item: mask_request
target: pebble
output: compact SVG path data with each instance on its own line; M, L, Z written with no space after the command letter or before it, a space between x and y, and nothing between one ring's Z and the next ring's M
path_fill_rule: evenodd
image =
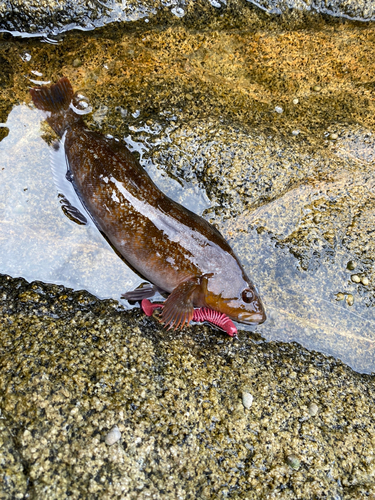
M193 99L193 96L190 94L186 94L185 98L186 96L186 99L191 100Z
M313 88L314 91L319 92L321 90L321 86L317 85L316 84Z
M293 130L292 133L293 136L296 136L300 134L300 130Z
M351 276L352 281L355 283L359 283L361 282L361 278L357 275L355 274Z
M82 61L79 59L75 59L72 64L74 68L75 67L78 67L82 65Z
M294 105L296 105L300 102L299 101L296 97L295 99L292 100L294 101L292 101Z
M286 463L292 468L296 470L300 467L300 460L294 455L288 455L286 458Z
M311 417L312 415L313 417L317 415L319 411L319 407L314 403L310 403L310 405L308 407L308 411Z
M121 437L121 433L116 424L116 426L113 427L106 436L105 438L105 442L108 446L112 446L114 444L118 441L119 441Z
M332 140L337 140L338 138L338 134L336 133L332 133L329 135L329 139Z
M356 267L356 263L353 261L349 261L347 264L347 269L350 270L354 270Z
M283 113L283 108L280 106L276 106L275 109L276 112L280 114Z
M361 278L361 281L364 286L370 285L369 284L369 280L368 278L364 276L364 277Z
M320 222L321 218L321 215L315 215L313 218L314 223L316 223L316 224Z
M171 12L175 15L180 18L184 16L185 15L185 11L180 7L175 7L171 9Z
M253 397L250 393L246 392L243 392L242 395L242 400L243 406L247 409L249 409L252 405L253 401Z
M345 299L345 295L344 294L340 292L341 293L337 293L336 298L337 301L341 301Z
M348 294L346 298L346 303L347 301L348 306L352 306L354 303L354 298L352 294Z

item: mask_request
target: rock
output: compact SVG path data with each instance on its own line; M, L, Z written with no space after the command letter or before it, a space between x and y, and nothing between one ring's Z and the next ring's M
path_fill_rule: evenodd
M346 303L347 301L348 306L352 306L354 303L354 298L352 294L347 294L346 299Z
M258 0L255 4L272 14L280 14L287 13L292 8L304 11L314 10L316 12L360 20L367 21L375 19L375 6L372 1L368 2L364 0L344 2L340 0L334 0L329 3L329 5L323 0L319 0L312 2L308 0L307 1L273 0Z
M157 499L183 497L201 498L204 471L211 470L216 480L210 484L210 496L218 497L234 477L238 493L248 494L249 480L257 497L266 497L271 489L283 491L293 500L332 497L360 500L373 490L374 465L370 460L363 469L363 450L372 449L374 394L373 377L358 374L333 358L304 349L296 343L253 342L247 333L239 331L241 342L234 343L209 327L196 325L182 332L168 332L153 318L145 318L138 309L118 312L109 302L96 299L84 292L75 293L61 286L32 283L0 276L0 296L7 297L0 302L0 391L6 395L2 402L0 465L1 482L0 493L6 498L23 498L27 491L27 477L32 477L33 497L43 500L55 500L75 496L139 498L141 487ZM319 410L323 425L315 425L313 420L302 421L300 412L296 410L296 395L300 404L308 407L312 401L324 401L324 409ZM251 382L252 394L258 403L239 416L238 381L244 386ZM107 446L101 439L112 425L115 417L121 430L122 446ZM39 294L39 301L19 302L18 296L29 292ZM308 479L294 475L301 462L308 464ZM333 479L321 474L328 456ZM298 373L298 379L285 378L285 367ZM310 442L319 448L312 461ZM338 422L345 422L345 433L337 432ZM288 443L293 443L293 452L284 453ZM349 434L351 446L342 455ZM360 484L358 495L352 488ZM291 469L286 471L285 460Z
M300 466L300 461L296 455L288 455L286 458L286 463L293 469L298 470Z
M228 13L237 18L244 18L244 22L251 24L254 7L243 0L233 0L229 7L226 1L204 0L197 2L193 0L187 0L182 7L178 0L172 0L167 3L161 1L143 0L135 0L127 2L119 2L108 0L96 4L86 0L63 0L59 2L30 0L21 3L16 0L4 0L0 5L0 28L16 33L38 33L46 35L57 35L62 32L76 28L86 29L93 29L113 22L142 20L146 27L156 16L161 16L171 24L177 21L188 22L194 19L196 23L209 21ZM369 21L375 19L375 2L371 0L349 0L344 3L339 0L332 0L327 7L325 0L318 0L312 3L298 0L260 0L254 2L256 6L272 14L290 13L294 9L297 17L299 13L313 11L335 16L358 20Z

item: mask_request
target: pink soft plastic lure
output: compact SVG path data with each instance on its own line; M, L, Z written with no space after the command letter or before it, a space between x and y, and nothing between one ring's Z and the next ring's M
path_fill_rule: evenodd
M206 321L218 327L224 331L229 335L233 337L237 335L237 330L233 322L226 315L208 308L202 307L203 308L194 309L194 314L192 320L196 322L202 322ZM163 308L165 306L160 303L152 303L147 299L142 299L141 305L143 312L148 316L152 315L154 310L159 308Z

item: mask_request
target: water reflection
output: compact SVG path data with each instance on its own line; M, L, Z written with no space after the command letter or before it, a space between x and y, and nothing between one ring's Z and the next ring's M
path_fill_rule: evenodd
M36 279L48 282L61 284L76 289L85 289L100 297L118 297L130 287L135 286L139 280L118 258L94 226L79 226L65 217L62 212L50 167L50 148L41 137L40 127L41 115L23 104L14 108L9 115L7 123L10 133L0 144L1 179L0 188L1 207L0 234L0 271L15 276L21 276L30 281Z
M6 125L10 134L0 142L0 163L2 167L0 174L0 249L0 272L14 276L21 276L30 281L35 280L60 284L77 289L85 289L99 297L120 299L121 294L137 286L142 280L122 262L102 236L94 225L80 226L67 218L62 212L57 190L50 167L52 150L41 137L41 126L42 117L39 112L24 105L14 107L8 117ZM154 169L149 162L143 162L156 184L163 183L164 189L175 200L201 213L208 205L208 199L205 193L195 187L184 186ZM133 141L129 147L142 153L140 145Z

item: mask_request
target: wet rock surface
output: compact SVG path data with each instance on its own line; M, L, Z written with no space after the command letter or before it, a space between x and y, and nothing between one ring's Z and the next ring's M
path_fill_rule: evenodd
M329 2L312 0L259 0L255 1L237 0L171 0L167 2L144 0L127 0L123 1L109 0L102 2L92 2L85 0L74 1L64 0L59 2L30 0L23 2L16 0L1 0L0 5L0 29L6 30L16 34L36 34L52 37L73 29L80 29L91 30L115 22L123 21L127 22L141 20L151 24L155 23L166 22L171 25L180 24L202 24L214 22L217 17L229 15L241 18L242 22L248 22L249 13L258 7L272 15L285 15L298 18L309 12L321 13L361 21L370 21L375 19L375 3L371 0L334 0Z
M164 332L155 319L142 316L139 311L119 311L115 302L102 302L82 291L79 298L69 289L0 276L1 336L0 381L1 401L1 486L3 498L166 498L240 498L274 496L281 498L323 498L364 499L374 490L374 455L375 424L372 411L375 395L372 377L357 374L343 364L316 352L309 352L295 344L258 342L243 331L235 341L205 326L193 326L182 332ZM106 441L108 434L117 425L121 438L109 447ZM254 396L251 407L244 409L243 391Z
M315 11L321 13L363 21L369 21L374 19L375 15L375 5L371 2L364 0L356 2L341 0L327 2L316 0L256 0L253 3L270 13L277 14L282 14L291 9L295 9L301 11Z

